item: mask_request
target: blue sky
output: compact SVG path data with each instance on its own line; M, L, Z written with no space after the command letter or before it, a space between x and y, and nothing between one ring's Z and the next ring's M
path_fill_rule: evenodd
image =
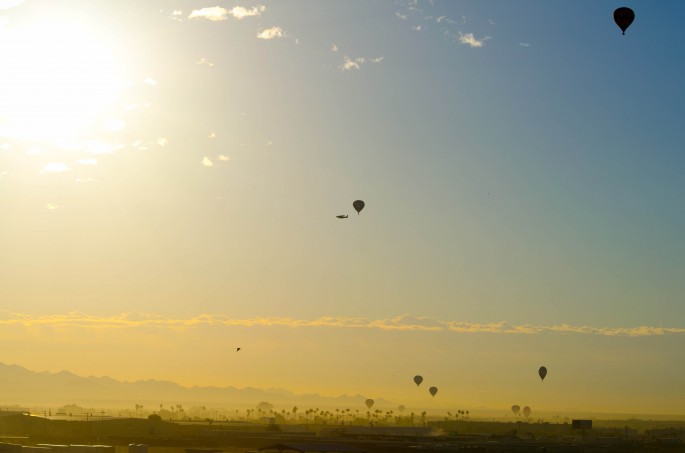
M261 331L266 352L285 330L304 343L316 340L319 328L329 332L320 347L328 351L357 329L370 329L391 360L393 348L415 334L418 347L458 354L445 335L460 343L479 337L476 365L499 359L507 343L541 342L526 368L566 357L570 371L584 363L589 348L622 358L618 363L596 359L599 375L630 368L633 349L653 358L634 382L644 411L674 411L667 393L649 394L661 377L668 376L664 390L681 383L684 309L685 217L680 199L685 190L682 124L684 37L679 21L685 11L681 2L363 2L303 1L281 2L120 1L113 5L60 1L0 1L0 54L11 75L0 75L0 130L0 305L13 340L31 337L35 348L6 359L40 369L71 369L85 373L117 374L103 364L85 368L72 348L50 363L38 346L61 331L66 345L76 329L101 329L105 337L124 327L147 339L149 323L129 323L130 313L164 321L172 337L175 325L216 326L192 321L203 314L220 321L226 342L234 341L236 328ZM614 23L611 12L621 5L635 9L636 19L624 36ZM344 380L322 377L322 392L350 392ZM157 377L154 370L117 368L120 378ZM491 394L498 385L475 374L467 384ZM221 384L206 377L187 375L183 382ZM378 390L401 395L378 375ZM255 364L254 374L232 383L245 386L263 370ZM350 206L356 198L367 202L360 216ZM284 386L306 388L293 374ZM446 364L444 377L458 375L457 367ZM619 409L618 396L605 409ZM37 324L50 331L41 338Z

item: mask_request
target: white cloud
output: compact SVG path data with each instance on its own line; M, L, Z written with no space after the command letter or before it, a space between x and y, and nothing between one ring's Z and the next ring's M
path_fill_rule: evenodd
M459 39L458 37L460 43L468 45L473 48L478 48L483 47L485 41L491 38L487 36L480 40L476 39L473 33L467 33L465 34L459 33Z
M219 6L208 7L192 11L188 18L190 19L194 19L198 18L213 21L222 21L227 20L228 16L232 16L236 19L240 20L246 17L260 16L266 9L262 4L248 9L248 8L241 6L235 6L229 10Z
M157 85L157 81L153 78L151 77L147 77L144 81L144 83L151 86L155 86Z
M205 167L210 167L214 166L214 164L211 159L206 156L205 156L202 161L202 165L207 166Z
M61 173L66 172L72 170L67 165L63 163L56 162L54 163L50 163L45 165L39 173L41 174L50 173Z
M345 55L343 63L339 68L342 71L348 71L354 69L359 70L362 65L368 62L371 63L378 63L384 59L384 56L376 57L363 57L352 59Z
M255 16L259 16L266 10L266 6L260 5L252 8L248 9L242 6L236 6L232 8L229 12L233 17L240 20L246 17Z
M163 147L164 146L168 143L168 139L164 137L160 137L154 142L158 145Z
M77 163L81 165L86 165L91 166L99 164L97 163L99 162L95 159L79 159L81 160L77 160Z
M228 155L220 154L219 154L217 158L221 161L226 162L231 160L229 156Z
M338 48L336 44L334 43L333 42L331 49L332 52L338 52L339 49Z
M221 21L226 20L229 13L230 12L226 9L218 6L214 6L192 11L188 18L193 19L197 18L210 20L211 21Z
M275 26L270 28L262 30L257 34L257 38L267 40L276 38L280 38L286 36L284 32L280 27Z
M98 141L94 141L88 143L85 147L86 151L96 154L110 154L120 149L124 148L124 146L120 144L115 144Z
M523 47L528 47L531 45L528 43L520 42L519 45Z
M439 23L444 22L448 24L456 24L457 22L457 21L450 19L443 15L436 18L436 23Z
M111 132L115 132L123 130L125 127L125 122L122 120L118 118L108 118L104 123L103 125L104 129Z
M47 210L52 211L59 209L61 206L55 203L49 203L45 206Z
M0 0L0 10L9 9L17 6L21 4L25 0Z
M215 63L211 62L203 57L199 60L198 60L196 64L201 65L206 65L212 67L215 65L213 64Z
M345 56L343 64L339 67L342 71L356 69L356 70L360 69L360 64L363 63L364 59L360 58L353 60L346 56Z
M396 12L395 15L401 20L407 20L408 18L408 16L400 13L398 12Z
M415 25L411 27L412 30L417 31L421 31L423 27L422 25Z

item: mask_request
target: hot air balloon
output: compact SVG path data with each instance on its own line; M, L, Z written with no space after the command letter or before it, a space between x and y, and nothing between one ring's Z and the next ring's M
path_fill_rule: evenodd
M543 382L547 374L547 370L545 366L541 366L539 369L538 374Z
M513 405L511 408L512 412L517 416L520 411L520 406L518 405Z
M358 214L364 209L365 205L364 201L361 200L357 200L353 202L353 206L355 210L356 210Z
M366 399L365 403L368 409L370 410L374 404L374 400L372 399Z
M523 413L526 418L530 417L531 409L529 406L525 406L523 409Z
M418 388L422 382L423 380L423 377L419 375L415 375L413 379Z
M438 390L437 387L431 387L429 388L429 392L433 397L437 394Z
M613 16L615 22L619 27L622 31L623 36L626 30L632 23L635 17L633 10L627 7L620 7L614 11Z

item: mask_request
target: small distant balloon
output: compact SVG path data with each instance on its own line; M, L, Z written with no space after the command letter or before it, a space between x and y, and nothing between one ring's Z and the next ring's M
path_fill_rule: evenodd
M438 388L436 387L430 387L429 389L429 393L434 397L437 393L438 392Z
M529 406L525 406L523 409L523 413L526 418L530 417L531 409Z
M518 405L513 405L511 408L512 412L517 416L520 411L520 406Z
M419 375L415 375L413 379L418 388L422 382L423 380L423 377Z
M541 366L539 369L538 374L543 382L547 374L547 369L545 366Z
M613 14L614 21L619 27L622 31L623 36L626 30L632 23L635 17L634 11L627 7L620 7L615 10Z
M365 206L365 202L361 200L357 200L353 202L353 206L356 211L357 211L358 215L363 210Z
M365 403L367 407L369 410L373 407L374 403L374 400L372 399L366 399Z

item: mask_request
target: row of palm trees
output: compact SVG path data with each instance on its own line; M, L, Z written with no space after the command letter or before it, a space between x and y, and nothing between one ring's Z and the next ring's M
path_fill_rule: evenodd
M205 406L190 409L189 415L181 404L170 405L167 410L163 404L159 404L159 413L163 419L169 418L179 420L203 420L208 421L216 419L251 420L259 420L266 417L275 419L276 423L314 423L327 424L354 425L370 424L375 426L384 425L413 425L420 422L425 425L427 413L424 411L418 414L413 412L405 416L404 414L405 406L398 406L397 411L377 409L364 412L358 409L340 408L328 410L316 408L311 408L301 411L296 405L291 409L274 410L272 404L263 402L254 409L236 410L232 413L219 413L215 411L209 417ZM459 409L453 413L449 410L444 420L462 420L469 416L469 411ZM140 416L144 408L143 404L135 404L136 413Z

